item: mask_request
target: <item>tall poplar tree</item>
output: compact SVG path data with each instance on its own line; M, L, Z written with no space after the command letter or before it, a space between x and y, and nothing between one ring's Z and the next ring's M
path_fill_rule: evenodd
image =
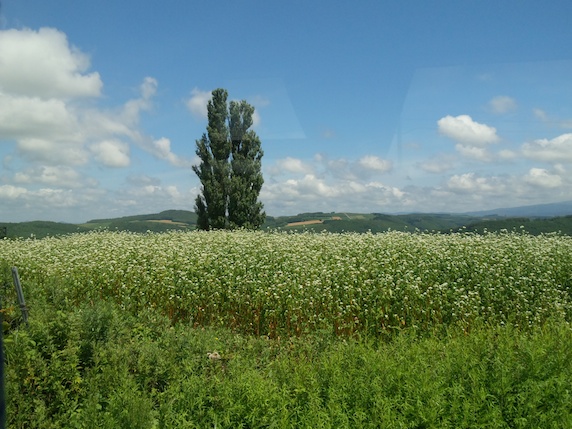
M232 101L227 105L228 92L223 89L217 89L212 92L212 97L207 106L208 114L207 132L201 139L196 141L197 147L196 152L201 161L200 165L192 167L202 184L201 194L197 196L195 208L198 218L197 227L204 230L242 227L252 229L258 229L266 219L262 203L257 200L263 183L261 168L261 160L263 153L260 140L254 131L249 129L253 123L254 108L245 101L238 102Z

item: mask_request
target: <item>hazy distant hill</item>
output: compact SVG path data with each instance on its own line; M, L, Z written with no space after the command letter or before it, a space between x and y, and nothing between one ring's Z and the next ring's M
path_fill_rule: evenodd
M528 218L541 217L558 217L572 215L572 201L566 201L564 202L554 203L524 206L508 208L500 208L492 210L470 212L465 214L480 217L485 216L514 217Z
M418 213L393 215L377 213L363 214L358 213L336 212L327 213L319 212L303 213L291 216L268 217L262 229L278 229L296 231L307 230L337 232L384 232L388 230L407 231L433 231L445 233L460 231L474 231L478 232L489 231L514 230L521 231L521 225L526 232L533 234L556 232L572 235L572 216L546 217L550 209L545 206L550 206L553 213L566 208L566 203L557 205L530 206L525 208L505 209L483 212L480 216L465 214L434 214ZM168 210L158 213L107 219L95 219L83 224L71 224L43 221L12 223L0 223L0 233L5 227L7 238L21 237L26 238L32 236L39 238L102 229L128 231L139 233L152 232L163 232L173 230L195 230L197 217L194 212L183 210ZM531 216L505 217L498 214L512 211L529 213Z
M485 231L492 232L498 232L503 230L512 231L524 231L530 234L535 235L546 233L558 232L567 235L572 235L572 215L566 216L547 218L508 218L484 219L466 226L463 230L481 233ZM457 228L453 231L457 231L461 228Z

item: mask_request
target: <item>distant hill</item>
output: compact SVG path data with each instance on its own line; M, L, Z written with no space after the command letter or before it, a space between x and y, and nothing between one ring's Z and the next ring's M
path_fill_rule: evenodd
M563 201L565 202L524 206L508 208L500 208L492 210L479 211L464 213L468 215L480 217L487 216L510 217L529 218L542 217L546 218L551 217L559 217L572 215L572 201Z
M532 235L538 235L544 233L551 233L555 232L572 236L572 215L566 216L547 218L504 218L484 219L468 225L463 230L465 231L483 233L484 231L493 232L499 232L503 230L512 231L524 231ZM456 228L454 232L461 230L461 228Z
M171 230L184 230L195 229L197 220L197 215L193 212L182 210L167 210L156 214L136 215L110 219L97 219L91 220L81 226L89 229L104 228L111 230L121 230L135 232L163 232Z
M478 221L481 218L460 214L413 214L393 215L377 213L366 214L339 212L325 213L321 212L304 213L293 216L286 216L273 218L268 216L264 228L279 228L289 230L309 230L335 232L384 232L388 230L413 231L417 229L421 231L432 231L449 230Z
M0 223L0 227L8 238L27 238L31 237L42 238L49 236L53 236L62 235L80 232L87 232L89 229L83 227L75 224L71 224L46 221L28 221L30 222L10 223Z
M268 216L262 229L280 229L290 231L367 232L378 233L390 230L403 231L432 231L446 233L459 231L490 232L505 230L525 231L531 234L558 232L572 236L572 215L551 217L537 215L541 213L549 213L541 206L529 206L529 213L535 213L535 216L507 217L486 212L479 216L472 214L437 214L419 213L392 215L379 213L313 212L277 217ZM32 237L40 238L103 229L144 233L148 231L155 232L162 232L174 230L192 230L196 228L197 217L194 212L183 210L167 210L159 213L129 216L106 219L94 219L82 224L71 224L43 221L12 223L0 223L0 238L5 231L7 238ZM538 207L537 211L530 207Z
M98 229L103 229L136 232L137 233L143 233L148 231L157 232L163 232L171 230L191 230L196 228L196 213L183 210L168 210L156 214L152 214L129 216L117 218L91 220L83 224L73 224L44 221L38 221L15 223L0 223L0 229L5 228L7 238L27 238L32 236L39 238L82 232L86 232Z

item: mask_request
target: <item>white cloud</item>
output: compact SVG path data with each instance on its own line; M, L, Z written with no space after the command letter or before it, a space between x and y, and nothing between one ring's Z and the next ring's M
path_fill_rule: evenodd
M70 142L37 138L23 138L18 141L17 145L18 153L27 160L32 162L53 165L82 165L88 163L88 154L81 143Z
M454 157L447 155L442 154L442 155L422 161L417 163L417 167L422 170L429 173L436 174L440 174L452 169L455 167L455 161Z
M185 102L187 108L196 119L203 120L208 118L208 103L212 97L212 91L203 91L195 87L191 92L191 95ZM255 110L252 116L253 123L252 127L255 128L259 127L261 123L261 117L257 107L264 107L270 104L269 100L260 96L256 96L250 103L251 105L255 106Z
M81 176L75 169L65 166L61 167L47 166L40 166L31 168L18 172L14 176L14 183L31 184L41 184L53 186L78 187L82 186L82 181Z
M139 122L140 112L151 109L151 99L156 93L158 84L155 78L149 77L145 77L144 80L140 86L140 97L129 101L123 106L120 119L123 124L135 125Z
M489 144L498 142L499 138L496 133L496 129L487 125L476 122L468 115L460 115L455 117L449 115L438 120L438 128L440 133L450 138L462 146L483 147L487 147Z
M498 114L503 114L508 113L517 109L517 105L516 101L512 98L508 96L496 96L489 102L489 106L493 113Z
M0 188L0 199L16 199L20 197L28 192L26 188L13 186L14 185L1 185Z
M126 179L129 184L136 186L145 186L150 184L153 185L158 185L161 183L160 179L143 174L141 175L129 175Z
M91 152L95 154L95 158L105 166L118 168L122 167L126 167L130 165L129 146L127 143L117 140L105 140L90 146Z
M261 123L261 117L257 109L253 113L252 117L253 123L252 128L257 128Z
M320 178L313 174L307 174L303 177L298 179L289 179L281 182L265 183L261 192L261 198L268 207L279 207L283 210L292 210L296 212L317 210L356 211L375 211L375 207L401 207L407 203L407 193L395 187L385 185L379 182L366 182Z
M143 210L160 200L164 207L182 206L192 200L187 192L168 184L152 201L142 198L130 206L133 195L122 195L121 186L134 186L128 181L122 182L120 176L109 189L102 189L93 167L97 164L117 168L130 166L130 154L134 145L160 160L178 167L188 167L192 163L174 153L169 138L154 139L140 128L142 113L152 109L158 86L156 79L146 76L140 84L137 96L111 107L102 108L97 103L101 97L103 84L98 73L90 70L90 57L69 44L65 34L57 30L44 28L37 31L27 29L0 31L0 144L2 148L4 168L0 177L0 197L5 203L0 208L1 216L23 221L22 213L46 219L77 221L82 209L91 216L107 216L107 207L138 207ZM82 174L76 169L82 165ZM33 207L42 207L34 213Z
M492 156L487 148L475 146L456 144L455 149L464 157L486 162L491 160Z
M391 171L392 167L392 162L388 160L385 160L373 155L367 155L358 160L358 165L363 168L372 171L384 173Z
M70 208L75 206L78 204L78 200L76 198L76 194L71 190L62 189L46 188L42 188L35 192L34 191L34 196L42 200L50 206L56 206L64 208Z
M0 91L0 138L18 139L23 137L62 138L69 134L73 129L75 125L75 119L63 100L53 99L42 99L38 97L20 96L9 95Z
M90 65L89 57L75 48L69 45L65 34L53 28L42 28L36 32L30 29L18 30L14 29L0 31L0 87L0 91L27 97L38 97L46 99L65 97L99 97L103 85L98 73L85 74Z
M500 159L505 160L512 160L518 158L518 153L514 151L506 149L502 149L504 150L500 150L497 155Z
M0 31L0 124L0 142L16 143L16 153L26 161L51 166L75 166L89 163L92 156L95 161L111 167L125 167L129 165L129 144L133 143L159 159L181 167L189 166L190 162L182 159L172 152L169 140L164 138L156 140L140 131L139 124L141 113L152 109L152 98L156 95L158 83L153 77L145 77L139 88L139 96L114 109L104 110L82 102L82 98L87 96L96 97L100 95L102 83L97 73L85 74L89 64L89 58L77 49L68 45L65 34L53 29L42 29L38 31L26 30L16 30Z
M546 139L541 139L526 143L522 147L522 151L525 157L538 161L565 163L572 163L572 133L566 133L568 134L563 134L550 140Z
M291 157L286 158L277 160L275 164L271 169L271 174L278 175L284 173L308 173L312 171L312 167L304 162L300 159Z
M466 173L464 174L454 175L447 181L446 185L447 189L455 193L468 194L478 193L479 194L501 194L505 192L506 188L506 184L499 177L480 177L473 173Z
M533 108L533 115L539 120L549 125L554 125L559 127L563 129L572 129L572 119L563 119L549 116L545 111L539 108Z
M191 97L186 101L186 105L189 110L194 117L198 119L206 119L208 115L207 105L212 96L212 91L204 91L194 88L191 92Z
M164 137L151 142L149 150L156 158L164 160L175 166L180 167L189 167L194 164L197 160L188 160L173 153L171 149L171 141L167 138Z
M531 168L528 173L524 178L526 182L532 185L537 186L544 188L555 188L560 187L563 183L562 178L558 175L554 174L550 174L546 169L538 168Z
M538 119L542 121L547 121L548 119L548 117L545 111L539 108L534 108L533 111L534 116Z

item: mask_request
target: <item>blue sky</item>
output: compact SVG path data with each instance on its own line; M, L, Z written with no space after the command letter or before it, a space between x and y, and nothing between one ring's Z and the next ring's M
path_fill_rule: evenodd
M213 88L227 88L230 99L245 99L256 107L255 130L262 140L264 185L260 196L268 215L278 216L308 211L395 212L457 212L572 200L572 25L571 1L321 1L167 1L1 0L0 11L0 221L48 220L72 222L174 209L192 210L200 185L190 166L197 162L194 143L206 129L206 103Z

